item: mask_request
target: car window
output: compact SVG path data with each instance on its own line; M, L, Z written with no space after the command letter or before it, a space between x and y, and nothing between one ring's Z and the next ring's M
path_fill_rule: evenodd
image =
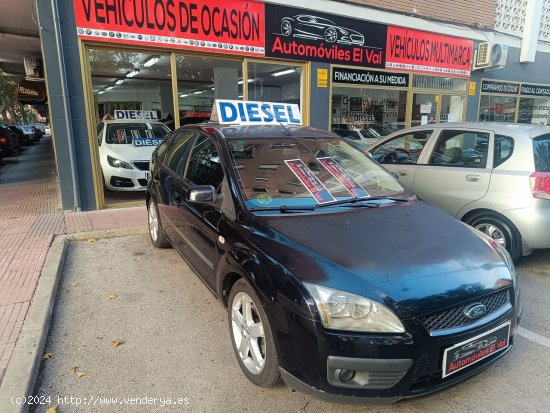
M176 135L172 142L168 147L166 154L166 158L165 163L168 167L170 169L178 175L182 177L187 158L188 151L192 143L196 132L192 129L184 129ZM161 159L162 153L158 153L159 159ZM163 149L159 146L159 151Z
M535 172L550 172L550 135L548 134L537 137L533 139L533 145L535 164Z
M497 167L503 163L512 156L514 149L514 140L512 137L501 135L495 134L494 156L493 167Z
M110 144L132 144L133 138L140 139L164 139L169 130L165 125L161 124L149 123L144 122L142 123L109 123L105 139L105 143Z
M208 137L203 135L199 135L191 151L190 157L185 175L185 179L194 185L211 185L219 191L224 175L219 154L213 141Z
M431 136L434 130L425 130L407 133L396 137L371 150L372 155L374 159L383 164L416 164L421 152L430 136Z
M481 168L486 168L489 137L489 133L485 132L453 130L443 130L438 138L429 160L429 165L438 165L458 167Z

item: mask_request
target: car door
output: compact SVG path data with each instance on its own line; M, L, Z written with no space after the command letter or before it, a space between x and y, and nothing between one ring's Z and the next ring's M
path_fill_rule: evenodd
M219 151L211 138L199 132L193 143L182 180L176 190L179 196L175 221L178 234L182 242L180 251L189 263L213 291L215 286L216 240L218 235L218 224L221 218L221 203L222 199L221 188L224 177ZM216 204L210 205L190 202L188 197L189 191L196 185L210 185L217 189L219 196Z
M485 130L442 129L430 151L429 155L424 164L417 166L413 187L413 191L423 198L435 204L455 217L460 209L469 203L479 199L485 195L489 187L491 172L490 166L492 162L492 133Z
M433 130L417 130L401 134L384 141L379 145L370 150L372 157L391 172L396 173L401 183L407 188L412 189L416 171L416 167L425 146L428 140L433 133Z
M196 134L195 130L191 129L183 129L183 131L177 132L165 150L164 143L160 145L157 154L158 159L161 164L158 177L151 177L159 181L159 185L158 204L161 222L164 230L172 242L172 245L180 252L183 247L182 240L177 230L178 209L181 202L181 182L190 150ZM164 150L166 154L161 154Z

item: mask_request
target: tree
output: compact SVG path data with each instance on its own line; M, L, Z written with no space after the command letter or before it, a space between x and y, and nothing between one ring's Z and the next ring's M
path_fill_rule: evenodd
M8 118L15 120L22 117L23 109L17 100L17 84L12 80L6 77L0 69L0 115L4 121L8 121Z

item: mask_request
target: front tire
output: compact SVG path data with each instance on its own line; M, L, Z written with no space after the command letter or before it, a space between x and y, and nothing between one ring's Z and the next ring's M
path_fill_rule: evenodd
M243 279L239 279L234 285L231 291L228 302L228 317L231 340L236 357L243 373L255 385L266 388L276 386L281 379L275 345L267 316L258 297L250 284Z
M148 222L150 238L152 243L154 247L159 248L167 248L171 246L171 245L166 236L162 227L159 217L158 208L152 197L149 202L148 209Z
M509 253L513 261L516 262L521 255L522 249L521 236L518 231L511 222L504 218L495 214L485 213L472 216L467 222L469 225L482 232L489 237L493 239L505 248Z

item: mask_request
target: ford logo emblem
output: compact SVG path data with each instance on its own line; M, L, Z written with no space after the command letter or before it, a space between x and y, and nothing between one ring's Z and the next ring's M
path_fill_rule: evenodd
M486 306L482 304L478 303L476 303L466 308L464 311L465 316L471 319L475 319L479 318L485 314L487 310Z

